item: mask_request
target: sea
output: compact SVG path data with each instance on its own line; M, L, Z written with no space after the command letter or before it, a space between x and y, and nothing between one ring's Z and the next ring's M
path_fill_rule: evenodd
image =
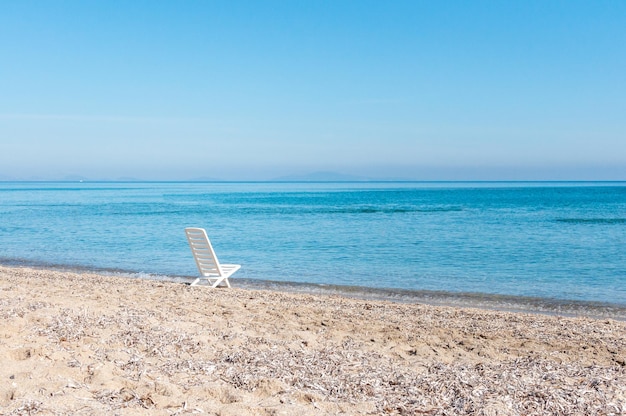
M184 234L184 227L205 227L221 262L243 265L231 280L232 286L313 293L321 293L405 302L419 302L626 319L626 182L0 182L0 264L86 271L186 283L198 274Z

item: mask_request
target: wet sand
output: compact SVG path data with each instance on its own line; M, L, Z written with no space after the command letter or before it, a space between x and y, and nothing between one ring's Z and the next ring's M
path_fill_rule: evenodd
M203 414L226 415L422 414L443 415L621 414L626 412L626 322L609 319L578 318L356 299L337 296L302 294L250 289L209 289L181 284L92 274L0 266L0 414Z

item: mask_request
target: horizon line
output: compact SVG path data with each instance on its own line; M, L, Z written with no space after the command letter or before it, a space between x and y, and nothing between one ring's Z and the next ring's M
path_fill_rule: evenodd
M162 179L85 179L81 180L69 179L0 179L0 183L7 183L11 182L24 183L571 183L626 182L626 179L515 179L486 179L448 180L444 179L440 180L424 179L374 179L352 180L283 180L279 179L257 180L229 180L213 179L209 180L183 179L178 180Z

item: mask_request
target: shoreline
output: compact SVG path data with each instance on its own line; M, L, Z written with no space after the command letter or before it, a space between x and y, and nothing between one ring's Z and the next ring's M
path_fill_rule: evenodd
M351 286L289 281L281 281L240 278L236 276L230 280L234 287L256 290L270 290L282 292L345 297L363 300L375 300L399 303L416 303L439 306L465 307L516 313L532 313L570 317L587 317L595 319L608 318L626 322L626 305L607 302L559 299L486 293L421 290L394 288L375 288L363 286ZM36 269L75 273L90 273L134 279L142 279L183 284L193 281L196 276L168 275L92 267L59 265L28 260L0 259L0 267L24 267Z
M569 317L585 317L595 319L603 319L608 318L626 322L626 305L588 301L566 300L482 293L474 293L400 289L390 288L373 288L357 286L348 286L291 282L253 280L249 279L239 286L244 289L277 290L281 292L344 297L367 301L372 300L405 304L423 304L433 306L440 306L466 308L474 308L495 311ZM241 280L233 278L230 284Z
M0 387L0 407L9 414L45 412L69 413L178 414L183 413L275 415L284 414L320 415L342 414L558 414L620 414L626 411L626 322L609 319L579 318L349 298L344 296L293 293L241 288L215 290L165 282L99 274L0 266L0 355L3 361L0 377L8 382Z

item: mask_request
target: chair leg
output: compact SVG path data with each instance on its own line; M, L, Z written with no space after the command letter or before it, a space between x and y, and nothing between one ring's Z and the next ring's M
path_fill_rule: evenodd
M195 286L199 284L201 280L207 280L207 282L212 288L216 288L220 286L223 282L226 287L231 288L228 278L217 278L214 283L210 283L213 278L202 277L198 277L200 278L197 278L192 282L190 286Z
M226 279L222 278L219 278L211 285L212 288L216 288Z

